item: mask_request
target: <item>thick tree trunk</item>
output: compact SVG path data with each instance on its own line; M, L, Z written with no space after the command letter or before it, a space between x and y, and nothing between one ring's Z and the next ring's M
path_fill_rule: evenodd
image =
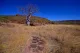
M26 15L26 23L29 27L30 25L30 19L31 15L30 13L27 17Z

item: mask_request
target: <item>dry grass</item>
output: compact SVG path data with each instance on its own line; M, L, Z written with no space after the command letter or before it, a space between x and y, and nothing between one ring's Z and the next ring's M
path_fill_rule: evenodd
M24 53L25 47L26 49L27 44L29 41L28 40L32 37L30 36L37 35L38 35L44 38L47 43L46 42L46 47L45 51L47 51L44 53L80 53L80 25L52 25L38 26L27 26L22 24L18 24L10 23L10 26L8 26L9 24L6 26L7 25L0 26L0 53ZM14 27L11 26L12 24L13 26Z

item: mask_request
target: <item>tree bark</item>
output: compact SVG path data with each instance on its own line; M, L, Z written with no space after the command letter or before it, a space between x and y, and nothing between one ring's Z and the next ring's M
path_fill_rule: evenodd
M27 17L26 15L26 23L29 27L30 25L30 21L31 15L30 13Z

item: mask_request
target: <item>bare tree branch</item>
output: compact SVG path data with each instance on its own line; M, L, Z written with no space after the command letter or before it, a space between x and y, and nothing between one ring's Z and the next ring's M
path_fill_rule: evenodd
M33 14L37 12L38 12L38 8L34 5L32 4L28 4L30 5L26 5L28 6L24 8L20 8L20 11L25 14L26 14L26 22L29 26L30 24L30 19Z

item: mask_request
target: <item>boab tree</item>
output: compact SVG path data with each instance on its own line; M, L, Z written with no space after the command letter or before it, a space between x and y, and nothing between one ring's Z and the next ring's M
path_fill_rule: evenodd
M30 19L32 15L38 11L37 7L35 5L29 4L29 6L28 4L26 8L22 8L20 9L26 16L26 23L29 27L30 23Z

